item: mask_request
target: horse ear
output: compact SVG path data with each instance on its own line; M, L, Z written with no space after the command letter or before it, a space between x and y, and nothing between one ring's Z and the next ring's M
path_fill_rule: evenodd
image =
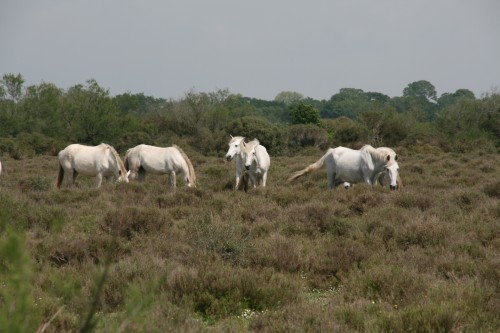
M234 136L230 135L231 139L233 139L233 137Z
M128 170L127 173L127 178L130 176L131 170Z

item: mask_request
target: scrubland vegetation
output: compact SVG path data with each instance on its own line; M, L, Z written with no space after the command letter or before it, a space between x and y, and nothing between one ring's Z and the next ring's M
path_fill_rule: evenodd
M129 93L112 97L93 80L64 91L49 83L26 87L21 76L8 74L0 83L0 157L4 168L0 177L0 332L236 332L495 332L500 330L500 134L500 95L496 91L478 98L465 88L438 96L428 81L410 83L400 98L354 89L343 89L328 100L318 101L290 92L280 93L274 101L262 101L223 91L211 93L188 92L182 100L168 100ZM91 144L110 143L123 155L126 149L141 143L163 146L177 144L188 154L197 172L198 187L169 189L166 176L146 175L146 182L106 183L96 190L94 178L78 177L76 187L55 189L58 164L55 154L69 143ZM350 189L327 190L325 170L318 171L289 184L287 177L320 158L328 147L343 145L358 149L362 143L392 147L398 154L404 187L401 192L359 184ZM224 160L229 134L257 137L272 155L267 188L234 191L234 164Z
M350 189L326 190L325 171L319 171L291 185L285 181L290 172L302 168L324 152L319 149L309 149L294 157L277 157L272 160L268 187L241 192L233 191L233 164L222 159L189 152L198 174L198 188L179 187L175 192L167 188L167 177L149 176L144 183L107 183L95 190L93 179L81 177L76 188L57 190L53 185L57 168L56 157L38 156L24 160L4 159L4 172L0 181L1 322L2 331L17 332L35 331L47 323L45 332L76 331L84 327L86 318L91 314L90 325L98 332L232 331L299 332L305 331L492 332L500 328L499 260L500 256L500 201L499 156L495 154L470 153L411 154L400 148L400 167L405 186L401 193L359 184Z

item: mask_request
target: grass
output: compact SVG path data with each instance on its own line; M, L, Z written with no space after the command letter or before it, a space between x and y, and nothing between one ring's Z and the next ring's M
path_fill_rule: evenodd
M101 332L156 332L173 331L196 332L245 331L280 332L329 331L362 332L487 332L500 330L500 289L500 252L499 155L471 154L408 154L401 157L400 166L405 188L400 192L358 184L351 189L327 190L325 170L308 175L292 184L286 182L289 175L316 160L324 152L317 150L315 155L273 158L267 188L251 189L247 193L234 191L234 165L221 158L192 155L200 185L193 190L180 185L175 192L168 188L166 176L147 176L145 181L126 184L106 183L99 189L94 189L94 179L79 176L76 188L54 188L57 166L54 156L38 156L24 160L2 159L4 168L0 181L0 331L19 332L31 331L60 332L90 331Z

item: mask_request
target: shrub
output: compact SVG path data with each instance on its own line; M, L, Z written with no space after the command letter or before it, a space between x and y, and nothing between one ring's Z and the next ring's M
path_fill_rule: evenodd
M293 150L299 147L313 146L323 149L327 148L328 142L327 132L323 129L315 125L306 125L302 124L300 125L296 125L290 126L289 133L289 139L288 146Z
M496 182L490 183L484 186L483 191L486 194L491 197L496 198L500 198L500 181L498 181Z
M288 138L288 133L286 129L278 125L272 124L264 119L263 118L246 116L246 117L239 118L228 124L226 128L226 132L234 136L243 136L251 141L255 138L259 139L260 143L267 148L270 154L279 155L285 153L285 149Z
M282 304L295 301L298 297L296 291L299 286L290 279L281 274L275 273L271 270L265 270L258 274L252 270L237 268L232 268L219 262L208 262L204 265L199 264L195 267L177 266L169 275L165 285L174 304L188 306L208 322L234 315L240 314L243 310L248 309L256 311L261 311L274 308Z
M324 126L327 131L330 139L334 145L342 145L351 144L362 141L366 140L366 129L362 125L355 121L349 118L345 117L340 117L332 120L323 119L322 122L323 128Z

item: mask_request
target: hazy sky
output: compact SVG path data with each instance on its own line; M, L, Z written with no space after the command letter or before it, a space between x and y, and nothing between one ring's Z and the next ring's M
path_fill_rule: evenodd
M182 98L187 91L208 92L223 89L246 96L271 100L281 91L293 91L318 99L328 99L342 88L357 88L398 97L409 83L426 79L436 87L438 95L464 88L472 90L478 96L500 86L500 0L494 0L268 0L139 0L1 0L0 8L0 76L6 73L22 73L27 85L49 82L65 89L93 78L113 95L128 92L167 98Z

